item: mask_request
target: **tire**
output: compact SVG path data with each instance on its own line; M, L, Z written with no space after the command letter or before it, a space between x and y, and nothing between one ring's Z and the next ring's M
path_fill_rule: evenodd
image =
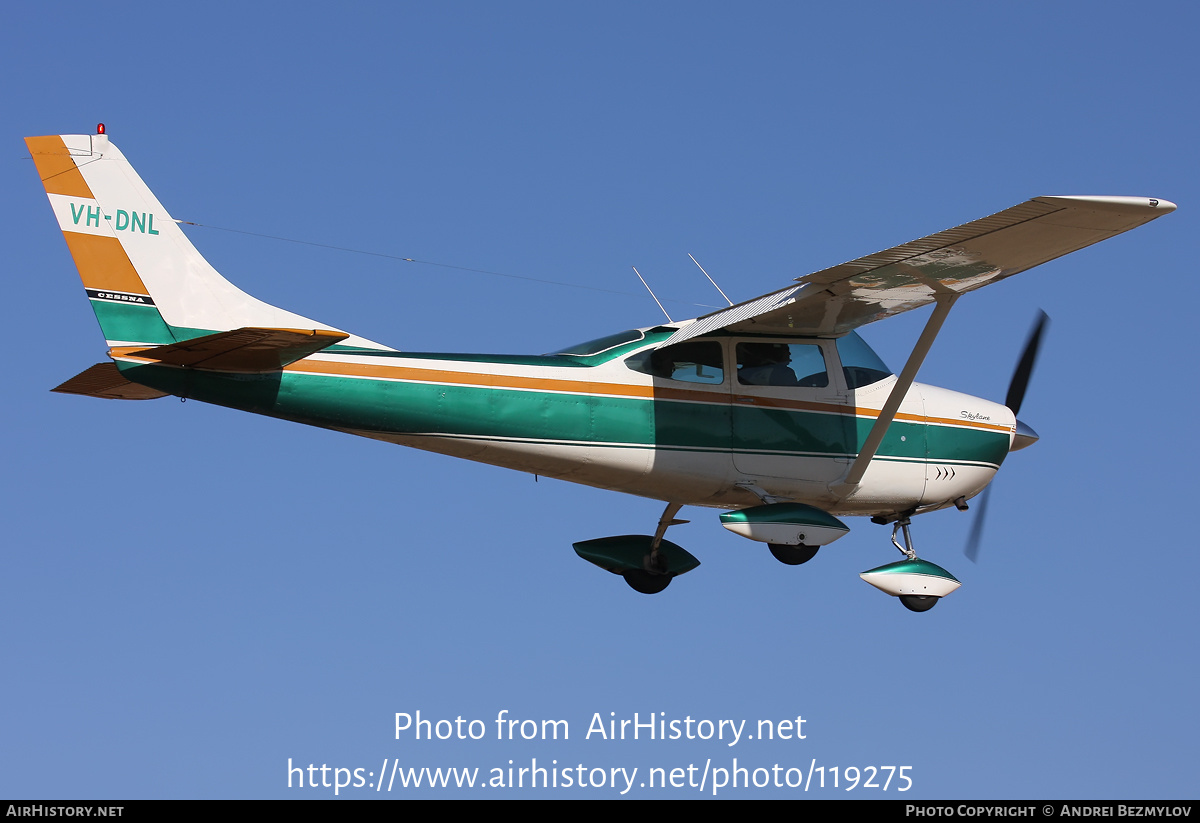
M630 587L642 594L656 594L664 590L670 584L672 576L663 574L653 574L641 569L631 569L624 572L622 576Z
M935 596L923 595L901 595L899 598L902 604L911 611L916 612L924 612L933 608L937 603L940 598Z
M809 561L817 554L819 547L803 545L768 544L772 555L782 563L792 566L800 565Z

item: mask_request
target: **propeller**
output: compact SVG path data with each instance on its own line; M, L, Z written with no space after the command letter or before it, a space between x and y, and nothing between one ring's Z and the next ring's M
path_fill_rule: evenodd
M1019 414L1034 368L1043 334L1049 322L1049 318L1044 311L1039 310L1038 317L1013 374L1005 399L1005 404L1015 415ZM991 489L990 483L980 496L978 510L965 547L965 554L973 562L977 562ZM1018 432L1022 428L1022 424L1018 423Z

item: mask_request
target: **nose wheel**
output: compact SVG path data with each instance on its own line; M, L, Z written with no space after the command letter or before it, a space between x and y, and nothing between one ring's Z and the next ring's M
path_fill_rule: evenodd
M909 529L910 520L908 515L903 515L895 522L891 538L894 546L905 556L904 560L863 572L860 576L863 580L887 594L898 598L905 608L914 612L923 612L932 609L941 598L957 589L962 584L942 567L916 557ZM896 537L902 533L904 541L903 546Z
M924 612L933 608L937 603L940 598L932 596L920 595L900 595L899 599L902 605L909 610L915 612Z

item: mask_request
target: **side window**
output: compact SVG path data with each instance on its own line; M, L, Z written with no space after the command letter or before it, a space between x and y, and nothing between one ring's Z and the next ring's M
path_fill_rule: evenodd
M687 342L661 349L640 352L627 359L626 364L633 370L663 378L685 382L717 385L724 381L723 349L719 342L703 341L699 342Z
M828 375L823 354L819 344L811 343L786 344L777 343L744 342L736 345L738 382L744 385L821 388L829 385Z

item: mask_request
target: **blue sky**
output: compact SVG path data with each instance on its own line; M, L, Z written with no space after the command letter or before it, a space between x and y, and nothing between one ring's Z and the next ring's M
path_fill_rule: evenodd
M200 4L128 4L115 11L87 4L9 9L0 39L8 161L0 165L10 277L5 326L26 351L6 368L2 640L0 795L38 797L329 797L332 789L288 789L288 763L374 770L388 757L416 767L514 767L670 768L910 766L911 790L725 789L720 797L1167 798L1195 796L1197 558L1192 514L1197 286L1188 257L1195 245L1197 13L1185 3L742 5L707 3ZM662 317L629 268L636 264L678 319L721 301L685 255L692 252L736 301L777 289L794 277L983 216L1040 194L1150 195L1178 202L1177 214L971 295L956 305L919 379L999 401L1037 308L1054 319L1022 416L1043 439L1005 464L996 485L980 564L961 556L971 517L948 510L915 521L916 548L965 583L932 613L914 616L858 579L858 572L896 559L885 528L851 519L852 533L802 568L784 568L757 545L721 530L714 510L685 509L670 535L704 563L658 597L644 597L574 556L572 541L653 530L661 504L173 399L127 404L51 394L48 389L105 357L101 338L22 141L25 135L89 132L100 121L176 219L530 278L505 278L197 228L189 235L219 271L261 299L403 349L540 353ZM592 716L806 721L804 741L584 740ZM423 718L482 719L493 734L481 741L395 739L394 714L421 712ZM867 327L863 336L898 369L925 319L920 312ZM570 741L495 741L493 719L504 709L514 718L568 720ZM616 797L604 788L411 791L347 796ZM633 797L697 797L698 789L633 788Z

